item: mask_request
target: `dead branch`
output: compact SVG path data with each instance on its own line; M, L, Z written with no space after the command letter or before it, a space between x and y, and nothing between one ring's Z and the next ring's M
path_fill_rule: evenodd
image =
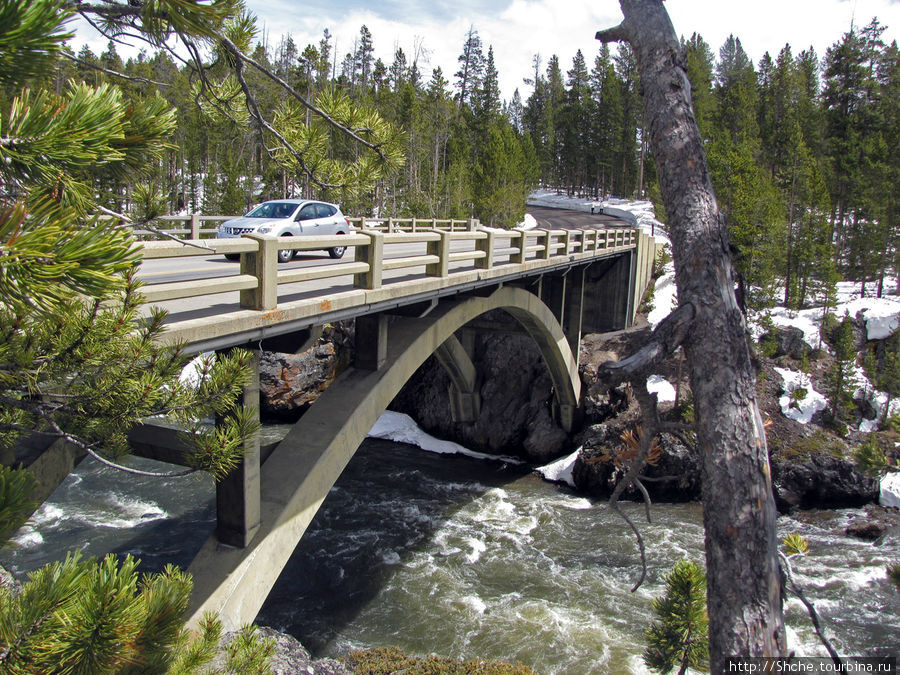
M840 657L829 640L824 634L817 611L811 601L808 600L799 584L793 579L793 571L788 557L779 550L779 557L782 563L782 570L792 591L800 600L805 606L813 624L814 629L818 638L828 652L834 664L840 667L843 665Z
M81 59L63 50L61 55L80 65L95 69L108 75L136 83L144 84L148 84L161 87L170 87L170 83L159 82L142 77L128 75Z
M648 342L634 354L619 362L609 361L599 365L598 374L606 384L613 386L625 380L633 381L649 374L649 370L663 358L674 352L685 339L696 313L694 306L690 303L682 304L670 314L657 326Z
M160 229L150 225L148 221L140 222L135 222L123 214L118 213L97 204L97 209L105 214L122 220L134 228L142 228L161 236L178 242L186 246L190 246L204 250L215 252L215 249L189 240L179 238Z

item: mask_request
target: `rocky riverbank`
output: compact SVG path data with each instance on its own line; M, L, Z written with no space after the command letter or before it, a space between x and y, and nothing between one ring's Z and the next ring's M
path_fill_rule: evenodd
M392 403L391 409L411 415L425 431L484 453L517 457L536 466L581 448L572 472L576 490L597 499L607 498L626 471L617 456L627 449L622 436L641 427L639 410L626 384L611 390L598 386L597 369L604 361L624 359L646 340L651 328L639 323L635 328L610 334L585 336L581 344L580 369L584 392L579 429L568 435L553 418L553 384L530 337L502 331L477 333L471 343L472 357L479 373L482 404L479 417L472 423L453 422L450 414L449 377L434 357L426 361ZM797 367L800 360L810 359L810 350L789 328L763 338L777 346L769 358L757 353L760 410L766 422L775 498L779 510L856 507L878 502L879 482L856 468L851 449L863 439L857 431L841 438L824 424L802 424L784 415L779 402L786 388L775 367ZM263 413L281 421L296 419L352 359L353 323L329 326L315 345L298 355L266 354L262 360ZM682 435L662 435L655 463L647 467L645 484L654 500L676 502L700 500L701 467L688 432ZM679 355L659 367L660 409L665 417L689 422L693 415L685 366ZM829 356L821 351L813 360L814 379L827 371ZM497 315L487 319L501 327L510 319ZM640 499L636 488L628 488L622 498Z

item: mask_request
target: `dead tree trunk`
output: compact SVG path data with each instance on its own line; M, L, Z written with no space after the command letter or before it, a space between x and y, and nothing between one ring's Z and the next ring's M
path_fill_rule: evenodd
M604 42L626 40L634 48L639 68L650 146L655 157L672 242L679 302L694 308L683 344L689 365L698 443L703 463L703 497L708 587L711 672L723 672L728 655L777 656L786 651L775 521L776 517L765 438L756 400L756 379L747 344L748 334L743 315L737 306L724 217L719 213L691 100L685 58L662 0L620 0L625 20L615 28L598 32L596 38Z

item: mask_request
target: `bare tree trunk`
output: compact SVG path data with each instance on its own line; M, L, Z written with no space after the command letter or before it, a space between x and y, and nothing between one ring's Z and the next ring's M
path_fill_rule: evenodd
M756 403L756 379L747 344L748 331L736 302L726 229L713 192L700 135L692 108L684 54L661 0L620 0L625 19L620 26L596 33L601 42L627 40L634 49L640 73L650 146L656 161L673 247L679 303L693 305L694 317L684 342L694 400L697 438L703 464L703 498L708 589L711 672L724 672L728 656L778 656L785 652L781 582L775 525L776 517L764 431Z

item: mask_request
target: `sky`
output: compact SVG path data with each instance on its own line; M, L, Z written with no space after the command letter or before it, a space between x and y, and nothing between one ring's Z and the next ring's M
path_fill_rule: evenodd
M424 78L429 80L433 67L441 67L445 78L452 83L458 60L469 27L476 28L486 51L492 45L503 97L508 100L517 87L524 101L532 89L522 81L533 72L533 56L540 53L543 70L550 55L558 54L563 73L570 69L576 51L581 48L590 69L600 44L594 38L596 31L620 23L622 16L616 0L246 0L250 10L257 16L261 34L272 48L289 32L300 50L307 44L318 44L326 27L334 37L339 62L352 48L361 26L366 24L373 36L375 55L390 65L396 47L402 48L410 62L417 49L422 50L418 63ZM876 16L887 28L882 39L900 41L900 0L756 0L752 2L732 0L667 0L665 4L678 34L687 37L697 31L716 53L730 33L736 35L755 64L767 50L774 58L786 43L790 43L795 53L812 46L820 56L849 29L852 21L861 28ZM97 54L105 49L106 41L95 38L88 43ZM88 33L79 29L77 44L84 43Z

